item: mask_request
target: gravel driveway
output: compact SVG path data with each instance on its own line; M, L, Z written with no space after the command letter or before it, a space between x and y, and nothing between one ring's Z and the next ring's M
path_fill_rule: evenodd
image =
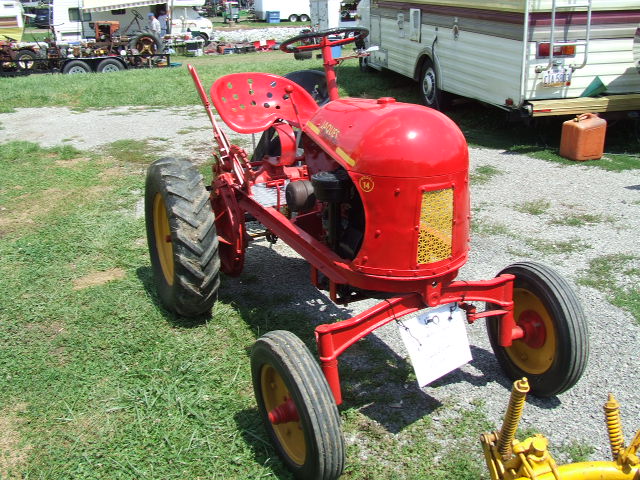
M603 292L577 284L592 259L612 254L640 255L640 171L608 172L587 164L567 167L497 150L471 148L471 171L481 166L492 166L498 174L485 183L472 185L472 203L475 231L469 260L461 272L459 279L488 279L508 265L520 260L535 260L552 266L574 286L588 317L591 342L590 360L583 378L573 389L555 398L544 400L530 398L524 414L523 428L532 427L550 437L552 444L566 444L573 440L596 447L593 459L609 459L609 450L602 410L608 392L613 392L620 403L627 441L640 426L640 389L636 386L640 338L640 327L629 313L611 305ZM212 140L207 118L200 107L162 110L156 108L122 107L103 111L73 112L64 108L20 109L14 113L0 115L3 140L22 139L49 146L67 143L84 150L99 151L103 145L121 139L152 139L159 156L178 155L202 158ZM357 302L344 309L333 305L326 296L309 286L307 270L298 256L280 241L273 247L260 239L249 248L246 269L259 279L250 288L280 289L295 298L282 309L309 313L322 324L357 313L371 305L371 301ZM474 361L422 390L426 406L430 402L452 404L465 409L475 399L485 399L488 418L499 424L508 396L508 384L502 376L491 350L483 324L468 327ZM389 354L405 355L396 327L390 324L375 333L390 350ZM635 276L618 275L611 281L637 288L640 259L628 266L635 269ZM563 225L561 220L568 216L589 214L592 221L576 226ZM225 279L224 292L243 291L242 280ZM399 405L415 392L413 386L398 390L395 404ZM539 214L532 213L532 205L532 201L543 209ZM251 146L251 137L242 139L243 146ZM273 280L288 278L285 286ZM420 414L430 413L427 407Z

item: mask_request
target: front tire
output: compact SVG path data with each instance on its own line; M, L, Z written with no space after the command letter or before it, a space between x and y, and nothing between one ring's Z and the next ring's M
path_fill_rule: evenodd
M307 348L297 336L287 331L271 331L256 341L251 351L251 364L254 393L265 428L280 457L298 479L333 480L340 476L344 467L344 442L340 427L340 417L331 391L317 363ZM277 408L292 403L295 414L278 418Z
M192 163L185 159L163 158L152 163L147 172L145 195L145 215L148 244L158 296L167 309L185 317L194 317L209 312L217 297L220 265L218 254L218 239L208 193L203 184L203 177Z
M532 262L520 262L503 269L500 274L515 274L513 297L514 303L514 316L517 324L525 330L525 335L522 339L514 340L510 347L501 347L498 342L500 321L500 317L491 317L487 319L487 327L490 341L497 360L508 377L513 380L526 376L529 380L532 392L538 396L547 397L559 394L571 388L581 378L587 363L589 348L586 317L575 294L567 282L554 271L544 265Z

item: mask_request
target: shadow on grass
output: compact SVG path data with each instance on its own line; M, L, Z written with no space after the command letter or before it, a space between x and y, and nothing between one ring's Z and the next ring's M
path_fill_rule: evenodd
M143 286L149 297L169 324L176 328L184 328L186 329L198 327L208 322L212 317L210 312L196 317L188 318L177 315L167 310L163 305L158 297L156 288L153 277L153 272L151 267L148 266L144 267L137 267L136 274Z
M256 463L261 465L270 467L274 476L279 479L290 479L294 478L291 473L280 460L266 434L261 421L260 415L256 407L237 412L234 416L234 420L241 435L244 441L251 449Z

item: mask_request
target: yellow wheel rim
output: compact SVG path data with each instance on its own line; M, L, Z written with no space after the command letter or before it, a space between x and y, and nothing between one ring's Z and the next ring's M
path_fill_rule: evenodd
M523 319L532 312L542 321L544 340L540 346L531 346L526 339L515 340L511 347L506 347L506 352L514 364L523 371L530 374L541 374L545 372L552 366L555 356L557 339L553 321L549 313L539 298L529 290L521 288L515 288L513 293L514 303L514 315L517 323L521 323Z
M279 442L290 459L295 463L299 465L303 465L306 457L306 443L302 426L301 421L293 421L276 425L272 425ZM290 393L280 374L270 365L263 365L261 373L261 391L267 413L271 411L291 397Z
M168 285L173 285L174 273L173 247L171 241L171 231L166 208L162 196L158 193L154 196L153 211L153 215L155 239L156 248L163 274Z

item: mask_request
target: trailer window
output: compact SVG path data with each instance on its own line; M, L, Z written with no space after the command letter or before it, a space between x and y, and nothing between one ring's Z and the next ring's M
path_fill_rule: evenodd
M111 10L111 14L116 15L125 15L126 11L126 9L114 9L116 10Z
M69 20L79 22L77 21L89 21L91 20L91 16L90 12L82 12L82 20L81 19L81 13L79 8L69 8L68 11Z

